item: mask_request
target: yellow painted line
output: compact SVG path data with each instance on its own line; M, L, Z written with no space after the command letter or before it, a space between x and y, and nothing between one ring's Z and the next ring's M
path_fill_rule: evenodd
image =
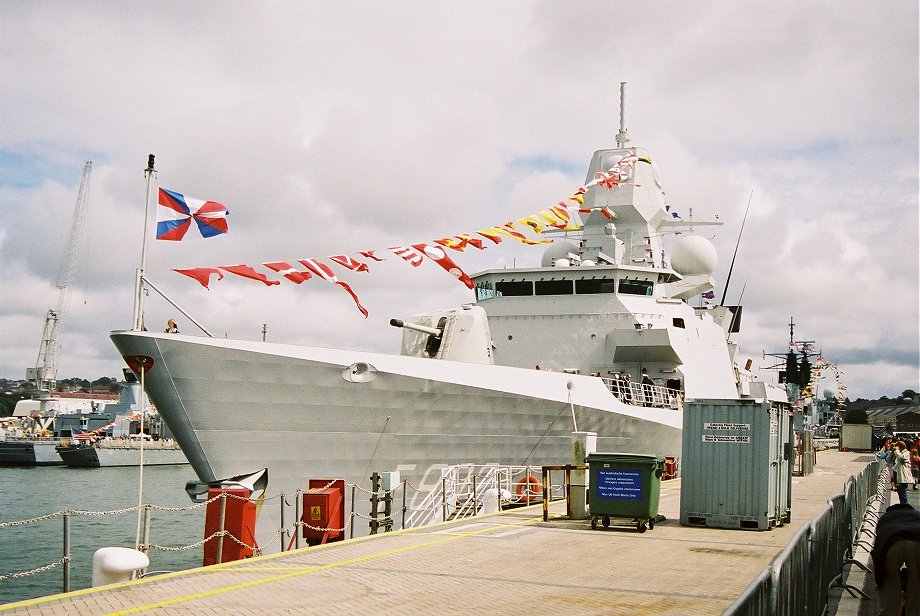
M96 587L90 587L64 593L58 593L0 605L0 612L73 598L95 593L105 592L177 577L218 573L227 568L246 566L253 562L271 560L291 555L300 551L311 550L313 552L337 546L338 542L309 547L305 546L296 549L259 556L241 560L159 574L154 577L143 578ZM348 539L350 545L380 537L376 534ZM417 529L410 528L392 532L397 533L410 532ZM432 526L440 526L446 523L440 523Z
M301 570L251 581L157 602L107 614L106 616L119 616L164 607L248 588L255 586L307 575L318 572L343 567L387 557L443 543L470 537L485 533L497 527L489 525L489 527L463 533L459 533L418 544L396 548L323 565L312 566ZM509 525L520 526L535 523L539 519L533 519Z
M295 569L287 573L165 600L120 611L111 612L107 616L138 613L143 611L160 608L256 586L387 557L414 550L487 533L503 526L524 526L543 521L540 517L505 524L494 525L467 532L459 531L450 535L422 543L387 550L323 565L317 565L304 568L290 566L270 567L252 566L256 559L236 561L195 569L179 571L136 580L99 587L83 589L62 594L52 595L1 605L0 612L57 601L63 601L85 595L110 591L185 575L219 573L225 569L236 568L241 574L250 571L277 571L281 569ZM317 551L322 548L333 548L342 544L335 543L261 556L257 560L272 560L292 555L301 550ZM381 537L381 535L373 535L348 540L349 545ZM396 532L400 533L420 530L416 528Z

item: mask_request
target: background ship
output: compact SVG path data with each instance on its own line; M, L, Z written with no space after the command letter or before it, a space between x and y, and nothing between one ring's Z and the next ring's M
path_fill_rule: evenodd
M154 408L141 400L140 387L133 373L125 369L126 381L121 390L118 402L107 406L106 410L111 419L107 424L93 428L68 432L69 437L57 443L55 449L60 461L68 467L138 466L142 463L147 466L156 465L187 464L187 459Z
M106 408L107 403L114 402L114 396L105 394L90 394L48 391L33 398L19 401L14 409L13 415L0 432L0 466L18 466L59 465L64 464L54 448L75 432L95 429L112 421L115 415Z
M572 431L596 432L598 451L681 456L682 404L688 399L786 398L785 392L759 381L738 360L738 349L728 336L740 328L741 307L692 307L687 300L711 290L716 257L714 246L700 235L683 235L665 258L665 235L708 224L677 219L665 207L656 166L647 150L626 146L626 130L621 124L617 148L595 151L588 170L582 211L589 211L580 234L565 233L547 249L540 266L486 271L475 275L475 303L391 322L403 328L401 355L156 333L136 330L113 332L110 337L133 371L143 374L144 387L176 437L203 485L255 485L271 495L306 489L308 478L340 478L367 489L373 471L398 471L420 495L439 483L442 466L470 462L520 466L572 463ZM277 514L271 506L260 514L259 542L277 535Z

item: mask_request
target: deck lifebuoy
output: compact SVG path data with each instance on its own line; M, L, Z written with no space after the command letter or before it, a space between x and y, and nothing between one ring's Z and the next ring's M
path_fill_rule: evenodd
M517 482L515 490L518 497L518 502L529 504L536 502L540 498L541 490L541 484L537 478L532 475L528 475Z

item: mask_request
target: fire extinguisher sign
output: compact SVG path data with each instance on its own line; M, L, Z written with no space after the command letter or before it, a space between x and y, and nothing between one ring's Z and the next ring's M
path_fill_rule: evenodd
M316 521L321 520L322 516L321 510L321 506L311 506L311 520Z

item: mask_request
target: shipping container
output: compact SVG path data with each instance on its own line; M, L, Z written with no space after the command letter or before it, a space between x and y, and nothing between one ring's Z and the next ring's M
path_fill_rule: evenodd
M681 521L682 525L740 529L763 530L782 525L790 520L792 460L793 444L792 417L789 404L765 399L741 399L737 400L693 400L685 404L682 454Z

